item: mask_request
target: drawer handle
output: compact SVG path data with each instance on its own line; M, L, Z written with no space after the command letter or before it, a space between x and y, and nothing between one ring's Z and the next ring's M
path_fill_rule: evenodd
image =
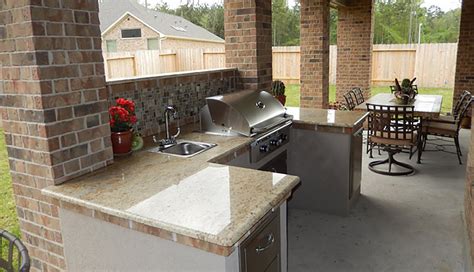
M269 248L270 247L271 247L275 240L273 233L272 233L267 236L267 242L265 246L260 246L256 248L256 252L259 254L263 252Z

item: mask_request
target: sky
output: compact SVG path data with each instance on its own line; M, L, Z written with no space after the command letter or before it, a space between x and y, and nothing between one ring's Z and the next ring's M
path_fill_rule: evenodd
M428 7L432 5L436 5L440 7L443 11L446 11L454 9L461 6L460 1L460 0L424 0L424 2L423 6ZM187 0L147 0L149 5L154 6L158 3L163 2L163 3L167 3L170 7L174 8L182 4L186 3ZM199 3L204 4L223 3L224 0L194 0L195 5L199 2ZM294 0L288 0L290 6L294 5ZM142 3L146 0L140 0Z

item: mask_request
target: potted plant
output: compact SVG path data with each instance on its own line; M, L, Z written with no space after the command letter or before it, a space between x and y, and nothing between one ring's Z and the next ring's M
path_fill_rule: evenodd
M272 94L275 98L279 100L282 105L285 105L286 101L285 88L286 90L285 84L281 81L277 80L272 82Z
M399 104L403 104L405 105L414 100L417 93L415 91L413 87L413 84L416 79L416 78L411 79L413 80L407 79L403 79L401 85L399 82L397 78L395 80L395 90L394 94Z
M122 98L118 98L116 101L116 105L109 108L110 121L111 131L112 131L111 136L113 150L114 154L120 155L123 154L127 154L131 152L133 135L132 130L132 126L136 123L137 119L135 115L135 105L133 101Z

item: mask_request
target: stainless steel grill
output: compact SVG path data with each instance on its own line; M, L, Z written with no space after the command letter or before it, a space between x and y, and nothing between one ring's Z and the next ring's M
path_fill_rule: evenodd
M241 135L249 137L254 137L255 141L251 143L251 162L259 161L268 155L277 151L289 141L289 128L292 122L292 116L288 115L283 105L269 93L264 91L242 91L230 94L210 97L206 98L207 104L201 111L201 130L208 133L228 136Z
M247 136L254 136L258 134L266 132L275 127L291 120L291 116L286 115L286 110L280 102L269 93L264 91L242 91L226 95L210 97L206 98L207 105L203 110L201 114L201 124L204 131L212 132L220 134L232 134L236 133Z

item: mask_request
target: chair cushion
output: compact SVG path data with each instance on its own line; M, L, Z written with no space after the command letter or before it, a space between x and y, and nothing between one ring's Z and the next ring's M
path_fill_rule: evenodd
M369 140L374 143L381 144L389 145L404 146L413 146L417 144L418 137L418 133L415 131L413 134L413 139L411 138L412 134L407 134L407 139L400 138L401 134L398 134L399 138L396 137L396 134L392 133L390 136L388 132L376 132L375 135L369 137Z
M425 124L424 124L423 128L424 132L425 132L432 135L437 135L450 137L454 137L457 133L457 124L453 123L448 123L438 122L434 121L434 122L430 121Z

